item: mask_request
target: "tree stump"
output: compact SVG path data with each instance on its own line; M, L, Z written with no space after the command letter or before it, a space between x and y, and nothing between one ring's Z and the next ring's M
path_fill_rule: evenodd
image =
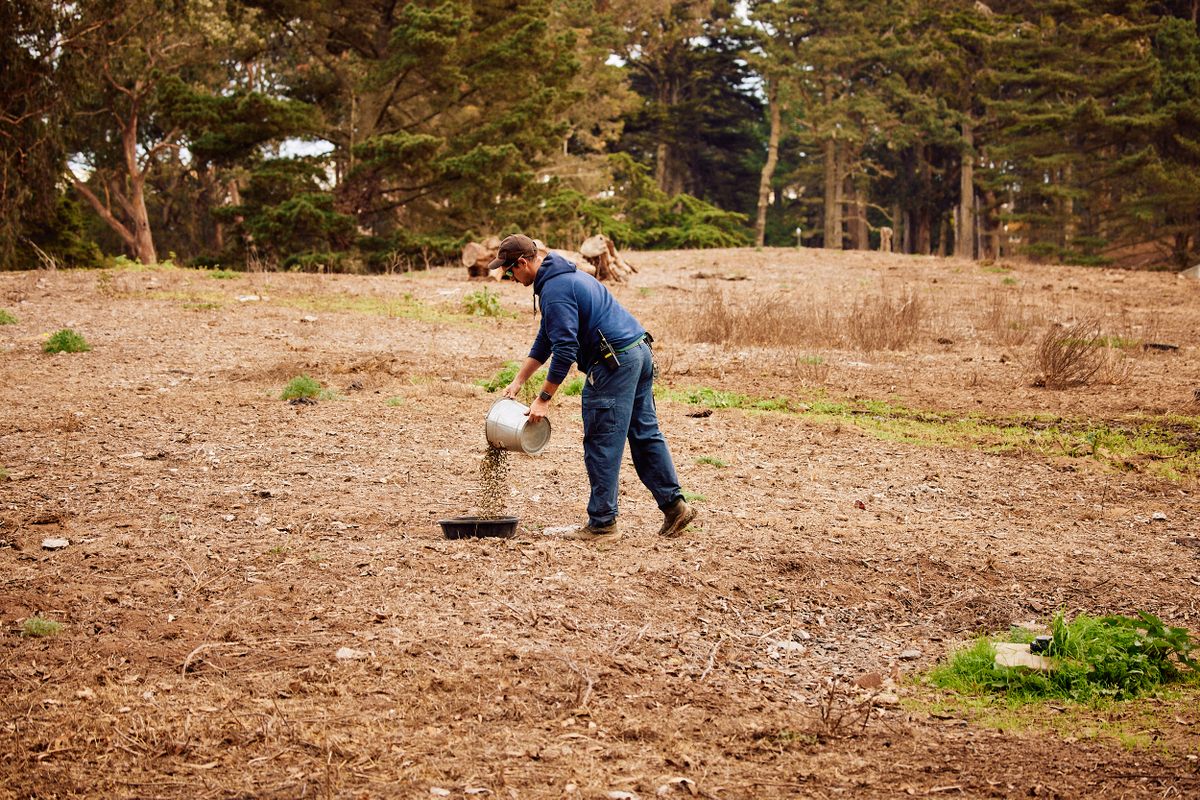
M483 243L469 242L463 248L461 258L462 263L467 269L469 279L485 279L489 277L487 266L498 254L500 241L497 237L493 236L487 238Z
M882 227L879 229L880 233L880 251L890 253L893 249L893 245L892 241L893 237L893 229L889 227Z
M601 281L623 282L627 280L630 274L637 272L636 268L627 262L623 258L617 251L612 241L602 234L597 234L585 240L580 247L580 254L587 263L594 267L596 278Z

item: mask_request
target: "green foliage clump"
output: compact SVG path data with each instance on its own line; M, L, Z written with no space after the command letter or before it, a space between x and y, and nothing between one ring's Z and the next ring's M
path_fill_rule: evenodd
M22 624L21 635L27 637L34 638L54 636L60 633L63 629L63 625L59 622L37 616L25 619Z
M700 465L709 465L720 468L723 468L727 466L726 462L718 458L709 456L703 456L696 459L696 463Z
M18 320L12 313L4 309L0 309L0 325L16 324Z
M1047 672L995 666L994 640L983 637L929 674L929 680L935 686L973 695L1003 695L1010 703L1028 703L1051 697L1086 703L1104 699L1124 700L1144 694L1168 683L1200 684L1200 674L1192 654L1200 645L1185 629L1167 626L1159 618L1141 611L1136 618L1120 615L1093 617L1081 614L1069 622L1061 612L1051 622L1052 641L1046 653L1054 662L1054 668Z
M70 329L61 329L50 336L43 345L43 351L47 353L78 353L90 351L91 347L82 335Z
M477 316L494 317L508 316L501 304L499 294L491 291L485 287L477 291L471 292L466 295L463 302L463 306L467 313Z
M207 273L209 278L220 280L224 280L235 279L239 277L241 273L232 270L224 269L215 269Z
M557 393L564 396L581 396L584 387L585 379L581 374L576 376L564 382Z
M285 387L280 396L282 400L311 399L328 399L332 397L332 393L324 389L318 381L306 375L301 375L292 379Z
M521 367L521 363L514 361L507 361L503 366L491 379L477 381L476 385L482 386L487 392L495 392L508 386L515 378ZM544 368L537 371L525 384L522 388L518 398L525 404L529 405L533 402L546 378L547 370Z

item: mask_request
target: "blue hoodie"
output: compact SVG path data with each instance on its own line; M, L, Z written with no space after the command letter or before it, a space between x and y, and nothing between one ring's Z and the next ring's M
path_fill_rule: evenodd
M534 283L534 294L539 297L543 317L529 356L543 363L553 354L547 380L551 384L561 384L568 374L572 363L577 363L580 371L586 374L598 361L600 350L598 332L602 331L611 346L619 350L637 341L646 331L631 314L620 305L606 288L592 276L578 270L575 264L554 253L546 255L537 273Z

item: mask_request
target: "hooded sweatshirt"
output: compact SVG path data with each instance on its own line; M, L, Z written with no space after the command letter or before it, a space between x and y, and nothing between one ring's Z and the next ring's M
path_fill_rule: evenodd
M543 260L534 282L534 293L539 299L543 317L529 356L543 363L553 354L547 378L548 383L561 384L565 379L572 363L577 363L580 371L586 374L598 361L600 354L600 331L613 348L619 350L638 341L646 332L634 317L619 304L606 287L589 274L579 271L575 264L552 252Z

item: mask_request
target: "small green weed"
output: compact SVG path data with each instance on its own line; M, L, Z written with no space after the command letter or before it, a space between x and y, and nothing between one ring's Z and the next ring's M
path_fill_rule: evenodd
M0 481L4 481L8 479L8 472L4 467L0 467Z
M319 382L306 375L301 375L291 379L279 397L284 400L307 399L315 399L328 400L337 398L336 392L323 388Z
M476 385L480 386L490 393L495 392L508 386L515 378L521 367L521 363L516 361L507 361L503 366L501 370L490 379L476 381ZM519 398L525 405L530 405L540 390L545 381L547 370L543 368L535 373L522 387Z
M653 290L648 287L639 287L638 292L639 297L649 297L653 294Z
M1136 618L1119 615L1095 617L1080 614L1069 622L1061 612L1051 622L1052 641L1046 655L1054 660L1054 669L1048 672L995 667L993 639L983 638L955 654L949 662L933 670L927 678L933 685L971 695L1003 695L1010 704L1022 704L1054 697L1088 704L1103 699L1124 700L1148 693L1165 684L1180 683L1200 685L1200 674L1191 655L1200 645L1185 629L1166 626L1159 618L1141 611Z
M578 375L563 383L558 392L558 394L565 396L581 396L585 381L584 377Z
M70 329L61 329L50 336L43 345L43 351L47 353L78 353L90 351L91 347L83 336Z
M405 405L406 399L400 396L389 397L385 402L388 407L399 407Z
M213 301L201 301L197 302L188 302L183 304L183 309L191 311L199 311L218 310L223 307L221 303Z
M207 272L209 278L220 280L224 280L235 279L241 276L241 273L232 270L224 269L217 269Z
M6 310L0 308L0 325L16 324L18 320L13 314Z
M1016 278L1010 277L1006 277L1002 280L1002 284L1008 286L1015 286L1019 284Z
M495 317L510 316L502 307L499 293L491 292L487 287L467 294L464 299L463 306L466 311L474 316Z
M1009 267L1000 265L985 265L980 268L985 272L996 274L1008 274L1013 270Z
M30 638L54 636L62 632L64 626L59 622L43 618L39 616L36 616L25 619L22 625L21 635Z
M697 493L685 490L681 491L684 500L688 502L704 502L708 499L702 494Z
M727 466L727 463L719 458L707 456L703 456L698 458L697 458L695 463L699 465L711 465L719 468L723 468Z

